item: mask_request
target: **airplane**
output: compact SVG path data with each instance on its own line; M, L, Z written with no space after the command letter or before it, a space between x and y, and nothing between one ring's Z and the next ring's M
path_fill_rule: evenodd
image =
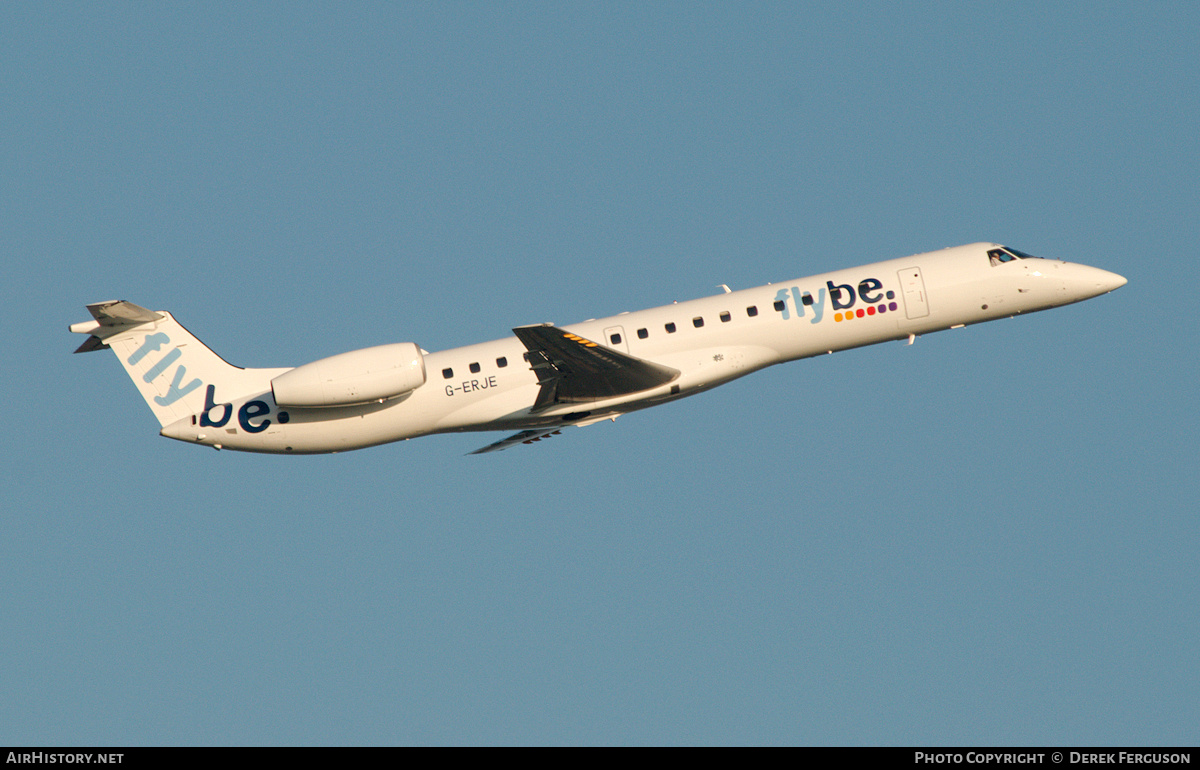
M918 335L1067 305L1113 291L1127 283L1121 275L1086 265L1038 257L994 243L975 243L738 291L725 290L713 296L562 326L547 323L514 327L510 337L434 353L407 341L351 351L291 368L241 368L226 363L165 311L152 311L123 300L87 304L93 320L70 325L69 330L89 337L75 352L112 349L158 420L161 436L220 449L287 454L335 453L440 433L505 430L517 432L470 454L498 451L559 435L564 427L584 426L700 393L772 365L887 341L914 341Z

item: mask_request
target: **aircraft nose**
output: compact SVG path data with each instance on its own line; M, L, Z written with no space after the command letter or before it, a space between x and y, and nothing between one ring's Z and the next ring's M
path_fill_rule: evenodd
M1123 276L1101 269L1078 263L1058 262L1048 271L1050 275L1057 277L1056 285L1064 304L1086 300L1112 291L1126 284L1126 280ZM1041 275L1039 271L1033 275Z
M1074 297L1073 302L1094 297L1110 292L1126 284L1127 280L1122 276L1102 269L1080 264L1063 263L1062 277L1064 281L1063 290Z
M1123 286L1127 283L1127 279L1121 275L1111 272L1096 268L1093 268L1094 274L1094 280L1099 293L1107 293Z

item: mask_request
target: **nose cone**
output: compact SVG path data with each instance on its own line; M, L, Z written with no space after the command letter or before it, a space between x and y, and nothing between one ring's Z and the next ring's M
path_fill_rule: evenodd
M1091 266L1068 263L1064 265L1065 290L1074 297L1072 301L1077 301L1094 297L1110 292L1126 284L1127 280L1121 275Z
M1095 285L1099 293L1105 293L1110 292L1125 285L1128 282L1126 278L1118 274L1093 267Z

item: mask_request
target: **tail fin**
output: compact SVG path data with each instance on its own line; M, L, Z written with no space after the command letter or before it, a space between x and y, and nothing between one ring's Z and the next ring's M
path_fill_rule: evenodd
M90 334L89 338L75 352L87 352L108 348L112 349L162 426L203 411L217 401L215 393L219 388L221 402L233 397L270 391L270 379L286 369L243 369L227 363L190 333L166 311L151 311L126 301L112 301L87 305L94 320L71 325L71 332Z

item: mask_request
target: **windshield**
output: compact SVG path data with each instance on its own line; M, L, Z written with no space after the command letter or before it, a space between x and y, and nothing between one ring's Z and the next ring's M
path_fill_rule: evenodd
M991 265L996 265L1013 261L1017 259L1040 259L1040 258L1010 247L1001 247L987 251Z

